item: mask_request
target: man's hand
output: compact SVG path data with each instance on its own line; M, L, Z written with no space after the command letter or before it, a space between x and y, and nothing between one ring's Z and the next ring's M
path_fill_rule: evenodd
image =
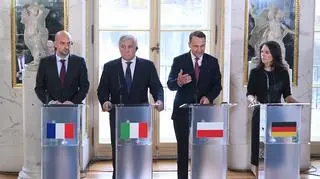
M66 101L62 103L65 104L70 105L74 104L74 103L70 101Z
M161 111L164 109L164 105L162 101L161 100L157 100L155 104L155 106L156 110L160 112Z
M109 112L112 108L112 103L110 101L106 101L103 105L102 108L103 112Z
M250 106L254 105L259 104L259 103L255 97L251 95L248 95L247 98L249 103L249 107Z
M56 100L57 101L52 100L48 103L49 105L56 104L62 104L60 101Z
M200 104L210 104L210 103L209 99L205 96L203 96L200 100Z
M191 82L192 80L191 76L188 74L183 74L183 71L182 68L178 74L177 81L178 86L182 87L182 86Z

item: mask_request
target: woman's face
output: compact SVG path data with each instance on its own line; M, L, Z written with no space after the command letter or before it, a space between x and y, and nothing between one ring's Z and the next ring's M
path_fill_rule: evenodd
M273 61L273 57L270 51L268 46L264 45L263 46L261 49L261 57L262 63L263 63L265 67L270 67L272 65Z

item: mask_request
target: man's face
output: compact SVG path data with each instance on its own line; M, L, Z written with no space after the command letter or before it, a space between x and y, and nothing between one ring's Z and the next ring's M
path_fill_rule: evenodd
M192 54L199 58L204 54L205 50L206 42L205 38L201 38L197 37L194 36L189 43L189 46L191 50Z
M72 43L69 38L66 34L60 34L56 39L55 46L56 48L56 52L58 56L62 57L66 57L70 52L70 48L72 44Z
M122 58L127 61L132 60L135 56L136 51L136 47L133 41L134 40L129 39L124 41L120 44L119 48L120 52Z

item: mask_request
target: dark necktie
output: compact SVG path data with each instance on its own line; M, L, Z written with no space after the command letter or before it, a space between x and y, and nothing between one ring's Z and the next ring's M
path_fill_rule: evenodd
M197 56L195 59L195 68L194 69L195 73L195 77L198 82L199 77L200 69L200 68L198 63L199 59Z
M132 62L126 62L127 66L125 76L126 83L128 92L129 94L130 90L132 81L132 78L130 66Z
M67 60L61 59L60 61L62 65L61 64L60 74L60 78L61 86L63 87L65 76L66 72L65 61Z

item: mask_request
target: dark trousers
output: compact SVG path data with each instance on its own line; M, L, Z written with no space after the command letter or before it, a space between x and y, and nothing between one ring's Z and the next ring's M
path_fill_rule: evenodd
M189 127L190 127L188 119L180 118L182 119L173 120L173 123L176 137L177 143L177 157L178 175L178 179L188 179L188 159L189 139Z
M113 174L112 178L115 179L116 163L116 150L115 146L116 148L115 139L115 128L116 130L115 121L115 114L113 110L112 112L111 110L109 119L110 128L111 138L112 154L112 162L113 170Z
M252 120L251 131L251 164L257 166L258 166L259 160L259 147L260 123L260 109L257 107L256 107L253 112Z

